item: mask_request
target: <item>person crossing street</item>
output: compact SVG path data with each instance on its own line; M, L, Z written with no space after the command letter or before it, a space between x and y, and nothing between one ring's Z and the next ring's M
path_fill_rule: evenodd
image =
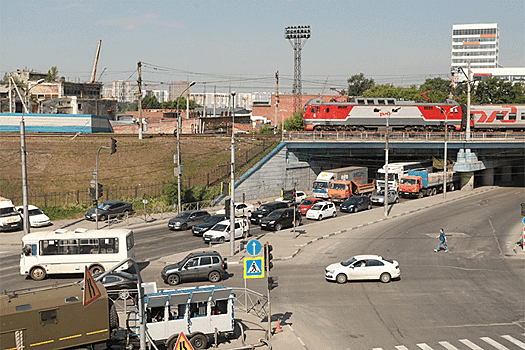
M449 252L449 250L447 244L447 239L443 229L442 227L440 230L440 234L435 238L439 238L439 243L436 249L434 249L434 252L438 252L441 248L441 246L443 246L445 250L445 252Z

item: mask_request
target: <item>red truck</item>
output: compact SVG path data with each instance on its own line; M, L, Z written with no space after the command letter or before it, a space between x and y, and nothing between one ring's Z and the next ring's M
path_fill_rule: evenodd
M328 191L328 195L331 201L335 203L339 203L343 202L348 198L354 195L366 195L371 196L375 189L375 183L362 184L352 181L341 180L331 181Z

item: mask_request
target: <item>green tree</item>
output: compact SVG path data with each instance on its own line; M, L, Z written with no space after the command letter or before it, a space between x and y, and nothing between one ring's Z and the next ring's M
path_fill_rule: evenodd
M286 119L283 124L284 130L291 131L299 131L304 130L302 112L303 114L302 110L301 110L294 113L291 118Z
M366 78L362 72L358 74L354 75L347 80L348 84L348 88L347 95L350 96L362 96L365 91L373 87L375 84L374 80Z
M451 90L451 82L442 78L438 77L436 78L430 78L426 79L425 83L422 84L419 89L421 94L427 91L429 92L424 95L428 98L436 102L440 102L445 100L449 98Z
M473 91L473 95L476 96L477 101L482 104L492 104L515 103L521 104L525 102L523 91L523 85L518 83L514 84L510 82L505 82L504 80L493 77L479 82Z
M58 71L57 66L53 66L50 70L49 69L46 77L44 81L53 82L57 81L58 73Z
M145 109L159 109L161 108L161 104L158 101L156 97L157 96L147 96L142 99L142 108Z

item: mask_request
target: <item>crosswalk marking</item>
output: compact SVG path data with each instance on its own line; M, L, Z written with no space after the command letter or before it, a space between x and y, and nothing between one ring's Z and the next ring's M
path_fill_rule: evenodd
M451 344L445 341L443 341L438 343L448 350L458 350L458 348L457 348Z
M486 337L479 338L499 350L509 350L508 348L504 346L490 338Z
M503 335L501 337L509 341L523 349L525 349L525 343L518 340L509 335Z
M407 350L409 349L404 346L401 345L399 346L394 347L399 350Z
M476 350L483 350L483 349L470 341L471 340L465 339L460 339L459 341L467 346L471 349Z
M419 344L415 344L423 350L433 350L432 348L425 343L421 343Z

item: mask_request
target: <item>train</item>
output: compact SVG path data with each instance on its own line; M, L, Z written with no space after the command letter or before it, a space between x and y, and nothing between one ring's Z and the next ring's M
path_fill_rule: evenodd
M391 98L371 98L357 97L349 98L348 102L322 102L320 97L309 100L305 105L303 115L303 124L306 131L379 131L384 130L388 122L389 129L396 131L419 132L435 132L444 131L446 126L449 131L465 131L467 124L467 106L460 104L453 100L447 100L441 103L419 103ZM498 132L507 131L525 131L525 105L507 104L499 105L470 105L471 118L470 125L472 131Z

